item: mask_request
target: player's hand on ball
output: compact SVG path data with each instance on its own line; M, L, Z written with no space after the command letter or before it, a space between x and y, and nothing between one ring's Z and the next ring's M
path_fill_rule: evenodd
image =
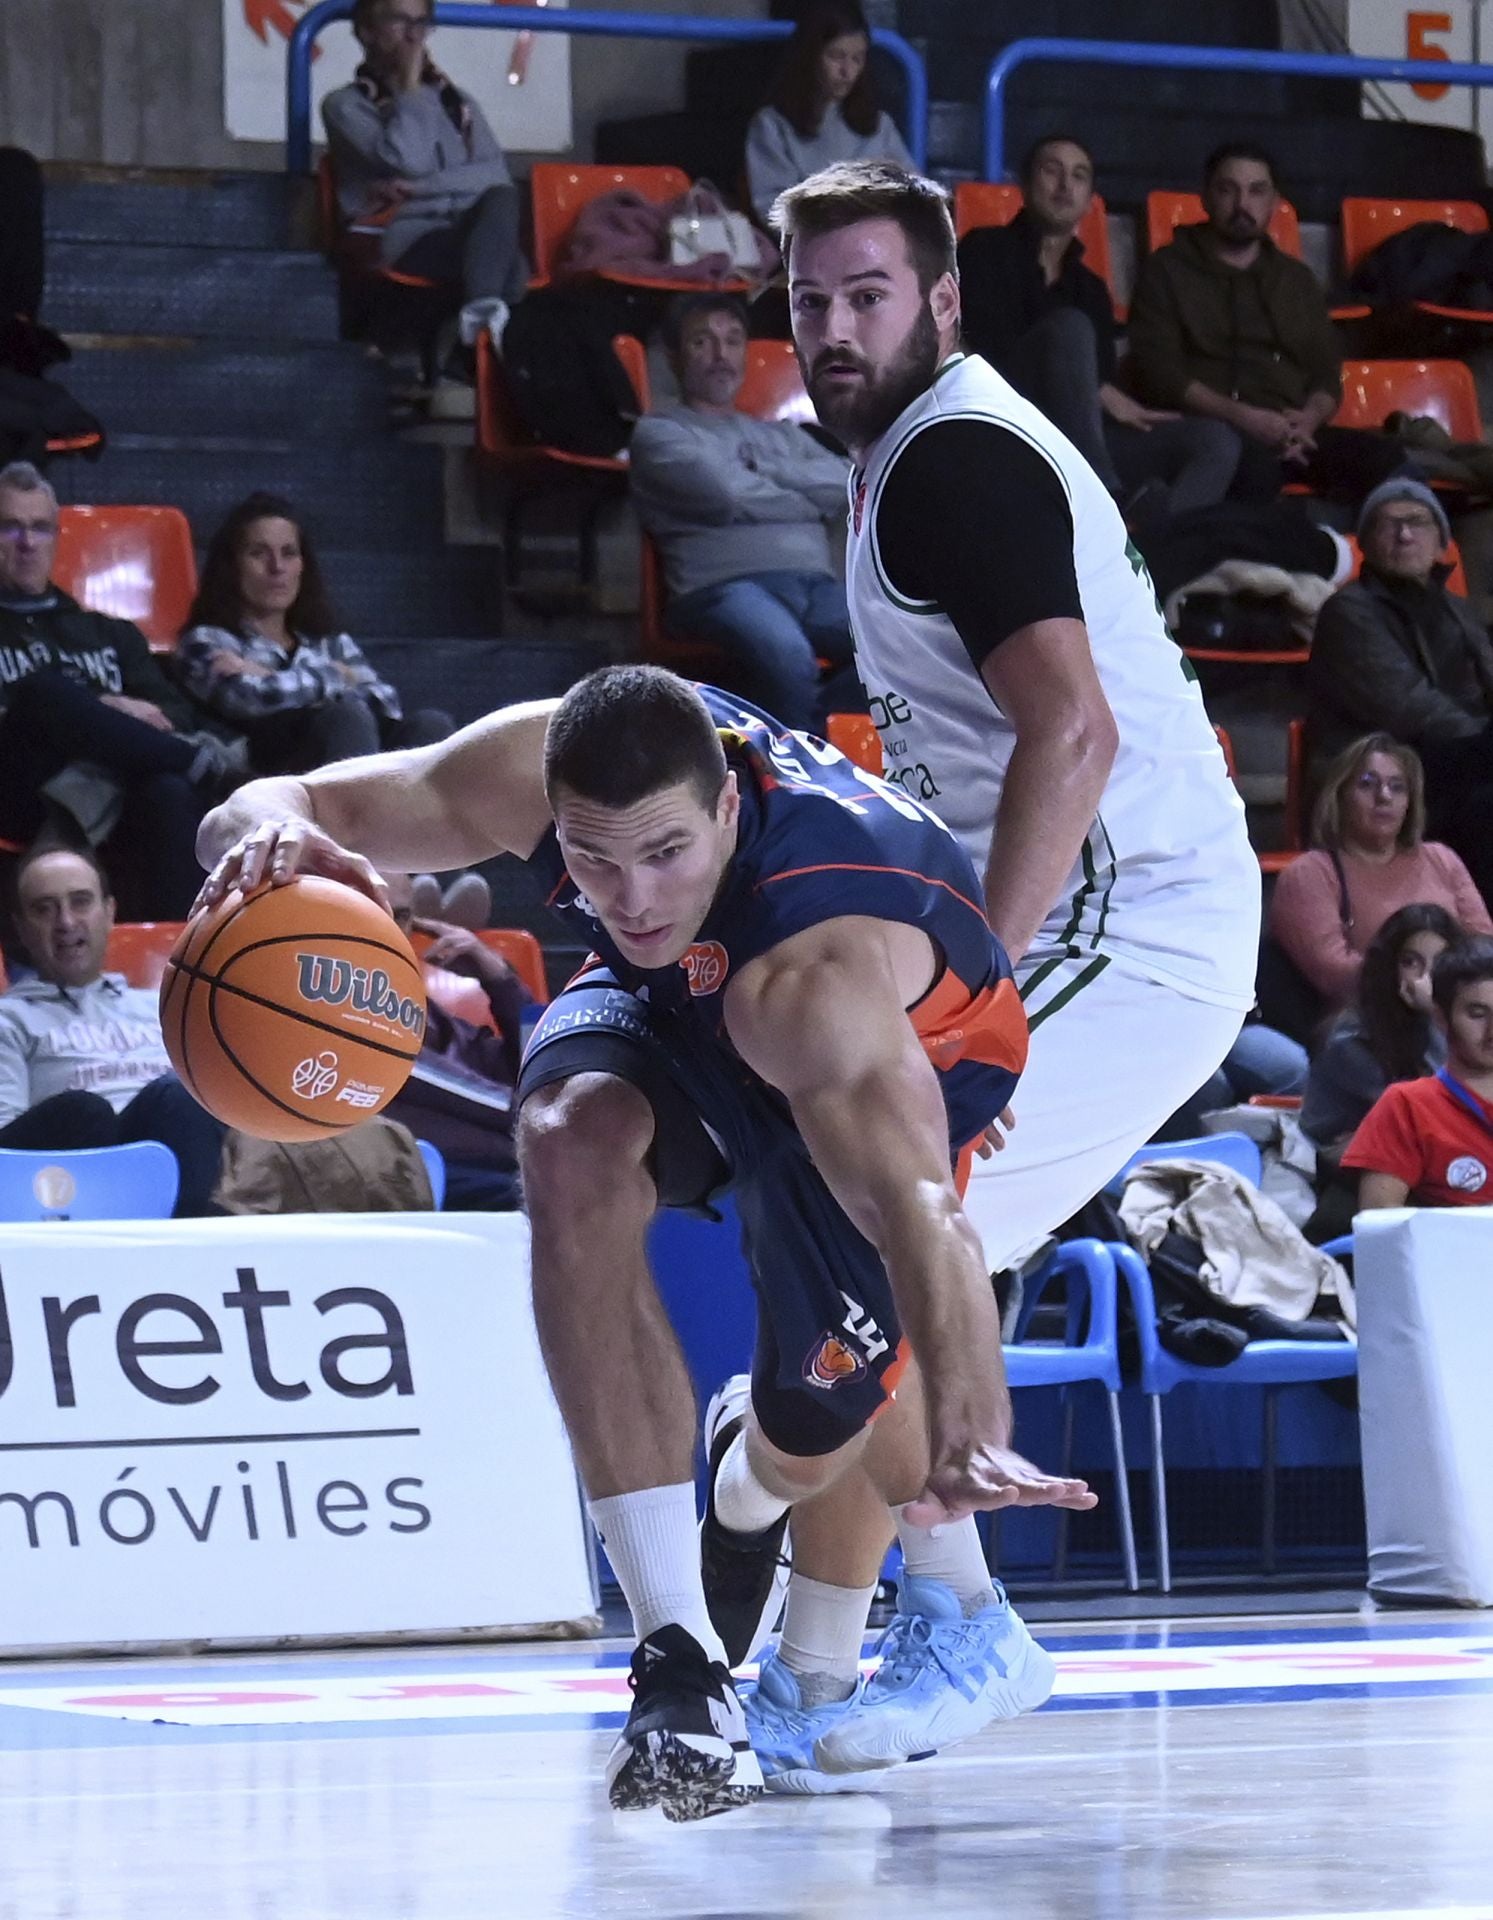
M343 847L312 823L301 819L267 820L230 847L210 872L192 912L201 912L235 889L247 894L264 884L285 885L301 874L318 874L351 887L373 899L386 913L390 911L390 898L381 875L367 859Z
M903 1510L905 1518L916 1526L931 1528L957 1520L974 1512L1016 1506L1057 1506L1083 1510L1097 1506L1097 1497L1082 1480L1048 1475L1009 1449L983 1445L972 1445L951 1451L934 1467L920 1496Z

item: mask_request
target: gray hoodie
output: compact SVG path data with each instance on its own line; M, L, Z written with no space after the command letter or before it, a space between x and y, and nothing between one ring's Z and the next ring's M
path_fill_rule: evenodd
M122 975L106 974L83 988L64 988L36 978L22 981L0 996L0 1125L5 1125L52 1095L78 1090L98 1093L119 1112L146 1083L172 1070L162 1039L156 990L129 986Z

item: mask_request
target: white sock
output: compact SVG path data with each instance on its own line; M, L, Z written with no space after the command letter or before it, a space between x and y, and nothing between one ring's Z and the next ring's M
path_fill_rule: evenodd
M759 1533L771 1526L787 1511L789 1505L763 1487L752 1471L748 1456L745 1432L740 1432L732 1441L717 1471L714 1490L716 1516L727 1530L747 1534Z
M725 1663L725 1648L710 1621L702 1585L694 1485L687 1482L589 1501L588 1508L629 1605L638 1642L664 1625L677 1624L692 1635L710 1660Z
M904 1520L905 1506L893 1509L907 1572L915 1577L936 1580L952 1588L967 1619L995 1601L996 1597L973 1516L930 1529L913 1525Z
M798 1680L803 1704L809 1708L849 1698L858 1683L860 1653L875 1586L854 1589L828 1585L794 1572L791 1576L778 1656Z

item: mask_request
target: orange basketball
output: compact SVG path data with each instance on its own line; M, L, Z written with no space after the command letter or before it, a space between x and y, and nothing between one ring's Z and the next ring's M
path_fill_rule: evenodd
M247 896L235 892L189 922L168 961L161 988L160 1013L166 1048L183 1083L206 1109L226 1124L263 1139L290 1142L334 1136L384 1108L404 1085L423 1041L426 1003L421 967L403 933L372 900L347 886L316 876L301 876L287 885L264 887Z

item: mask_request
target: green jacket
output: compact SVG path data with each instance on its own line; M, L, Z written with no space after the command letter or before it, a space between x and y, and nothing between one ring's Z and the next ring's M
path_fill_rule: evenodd
M190 733L203 728L202 718L168 676L140 631L131 622L88 610L54 586L52 605L35 611L23 611L0 605L0 710L7 706L14 687L29 673L51 668L83 681L99 694L116 693L155 703L179 732Z
M1265 237L1254 265L1242 270L1222 263L1206 224L1179 228L1173 242L1152 254L1141 269L1130 310L1128 332L1135 387L1143 401L1161 407L1179 408L1186 385L1195 380L1221 394L1274 411L1301 406L1315 391L1340 396L1340 347L1322 290L1307 265L1282 253Z

